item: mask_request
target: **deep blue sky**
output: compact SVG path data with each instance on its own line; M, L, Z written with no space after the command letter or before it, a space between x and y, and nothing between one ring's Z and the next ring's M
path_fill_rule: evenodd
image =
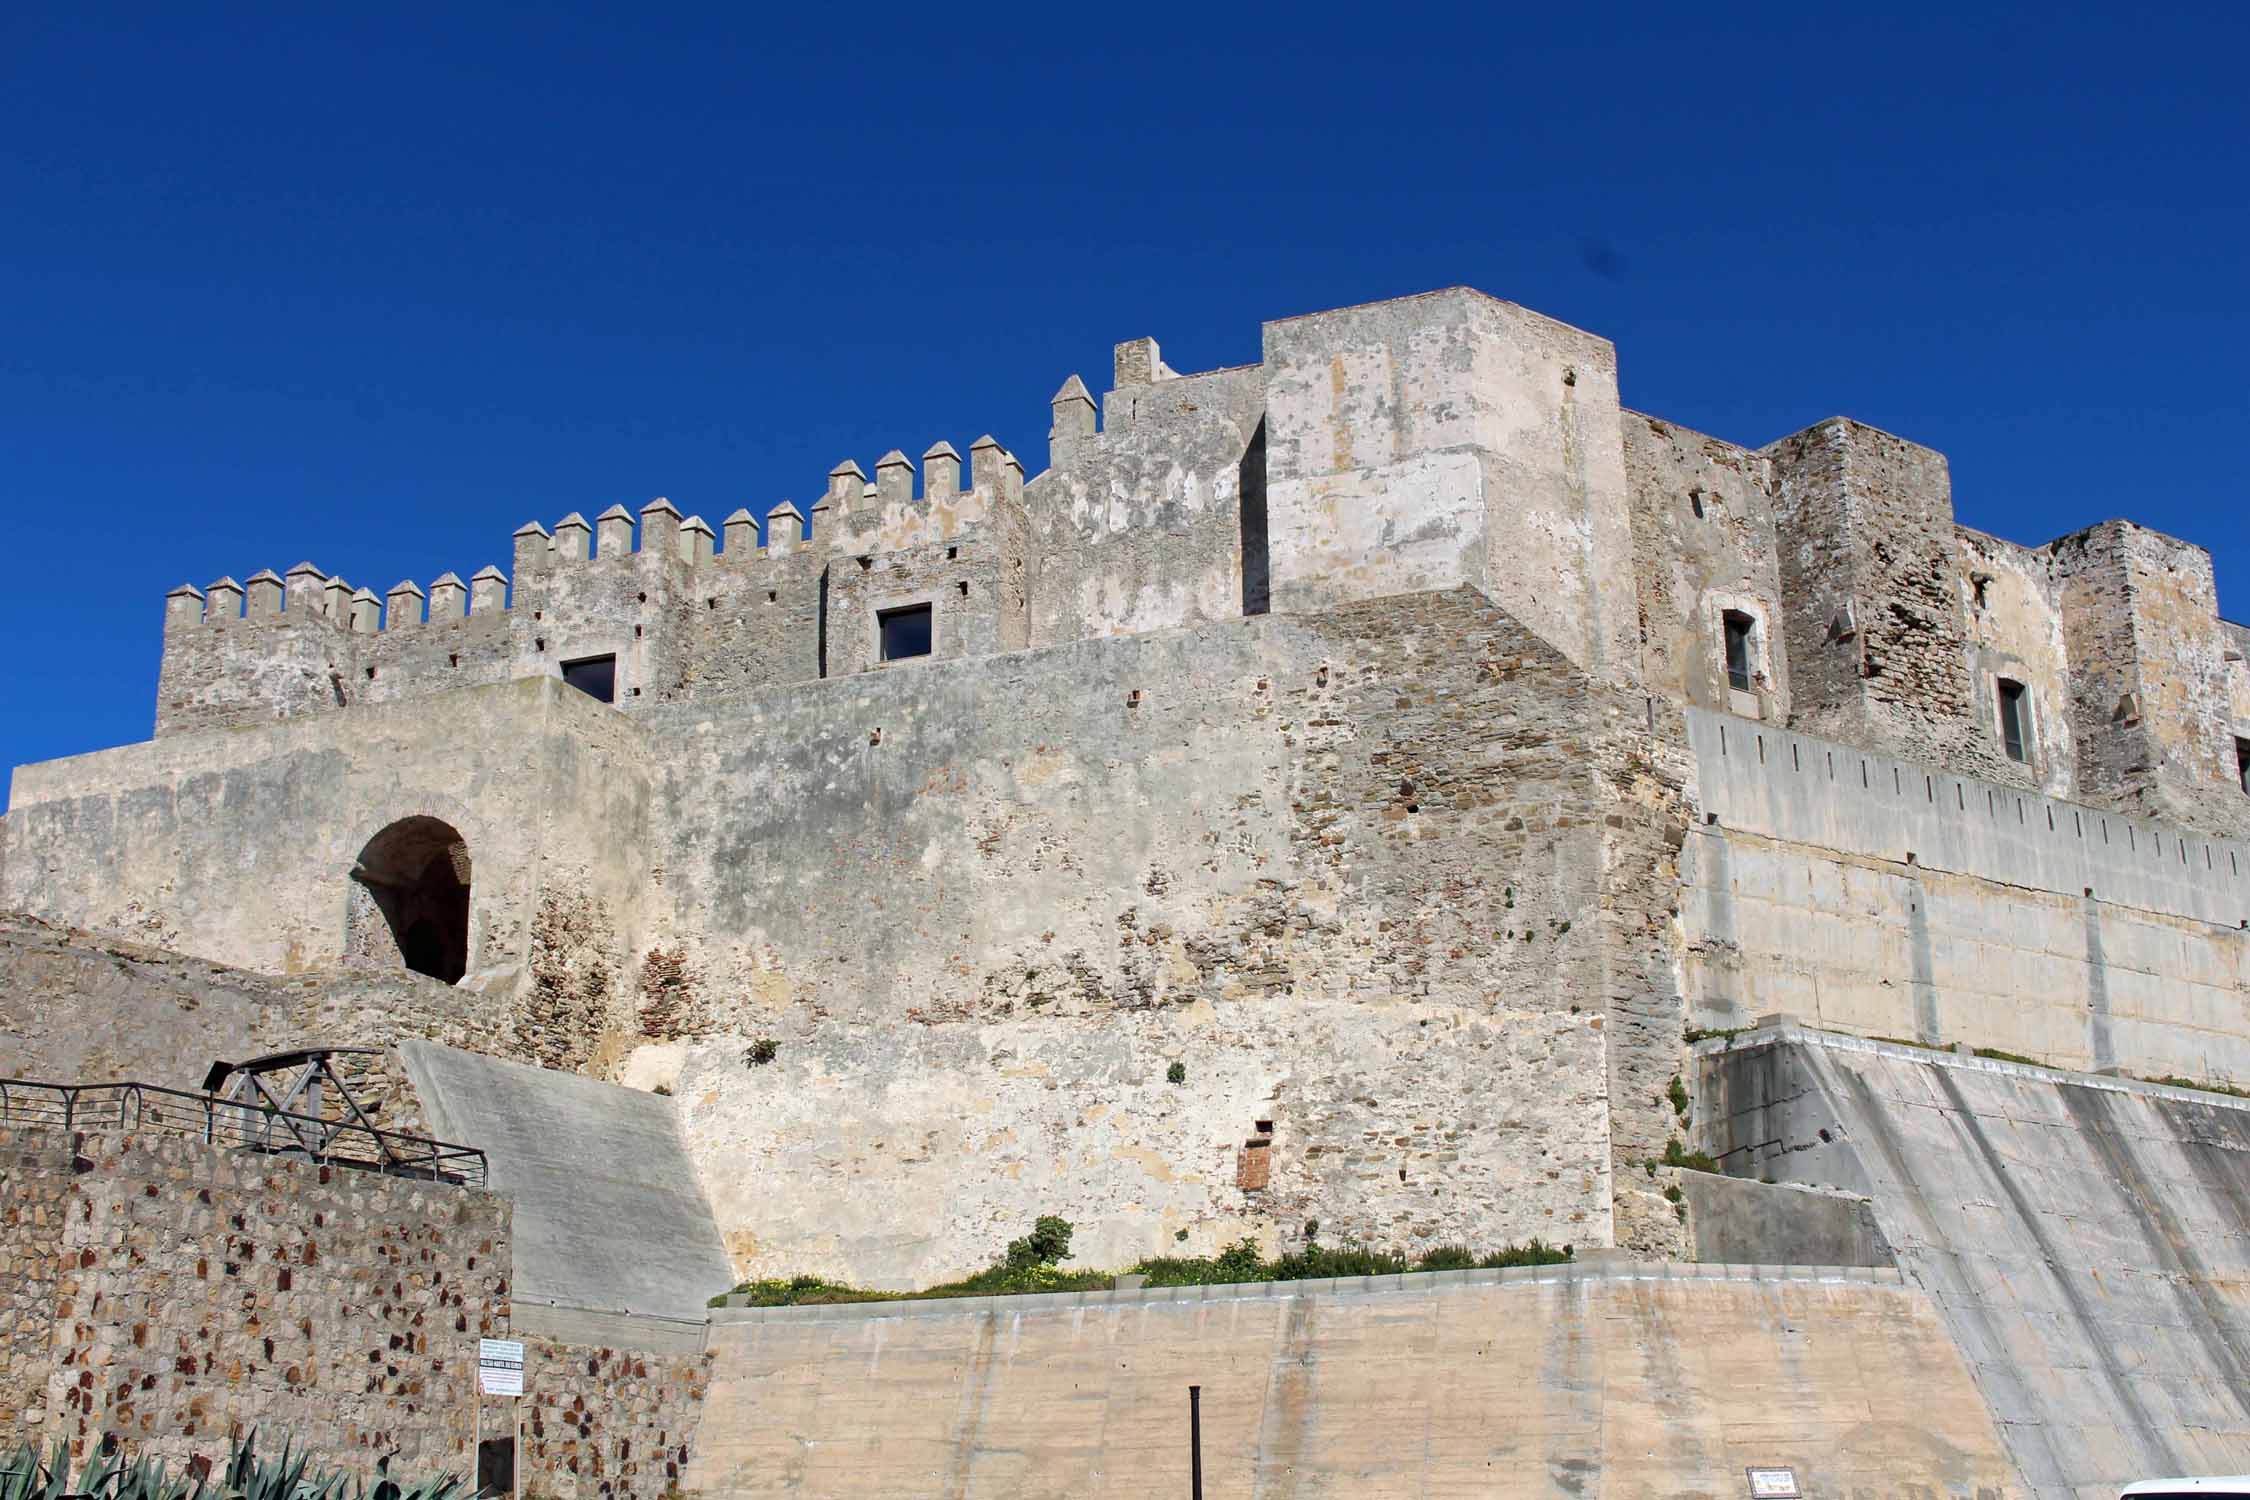
M1614 339L1629 405L1752 445L1841 411L1948 452L1962 521L2032 543L2120 514L2214 550L2227 614L2248 615L2250 109L2241 80L2250 6L2030 7L1893 16L1880 7L1500 6L1457 17L1413 9L1047 7L1005 15L936 7L431 7L0 6L0 491L11 549L0 601L0 767L146 737L166 589L309 559L374 588L508 560L515 525L662 495L708 518L815 495L833 462L993 433L1041 469L1050 394L1073 369L1102 389L1115 340L1152 333L1183 371L1255 360L1260 320L1465 282Z

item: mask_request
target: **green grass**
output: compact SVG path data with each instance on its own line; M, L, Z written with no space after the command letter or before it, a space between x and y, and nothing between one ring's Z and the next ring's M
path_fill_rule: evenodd
M2232 1097L2250 1099L2250 1091L2214 1081L2197 1081L2174 1075L2166 1075L2138 1080L2154 1084L2218 1094Z
M2000 1049L1979 1047L1972 1050L1975 1057L2042 1068L2052 1066L2038 1059Z
M1416 1256L1355 1246L1310 1246L1269 1260L1262 1257L1254 1240L1244 1239L1209 1257L1151 1257L1130 1268L1152 1287L1254 1283L1567 1263L1572 1257L1571 1246L1551 1247L1539 1240L1482 1254L1463 1246L1440 1247ZM988 1296L1113 1289L1117 1273L1043 1265L1011 1267L1003 1263L964 1279L913 1292L886 1292L853 1287L810 1276L749 1281L709 1301L712 1307L724 1306L731 1295L746 1296L748 1306L769 1307Z

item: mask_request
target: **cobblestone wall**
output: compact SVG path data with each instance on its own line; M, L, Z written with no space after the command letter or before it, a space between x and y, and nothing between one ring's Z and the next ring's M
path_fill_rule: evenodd
M38 1432L45 1420L48 1382L53 1368L56 1288L71 1180L71 1154L68 1141L53 1132L0 1125L0 1431L13 1436Z
M710 1354L659 1355L579 1345L539 1343L527 1348L526 1392L521 1413L526 1500L655 1500L678 1492L690 1461L709 1380Z
M516 1414L509 1401L485 1397L480 1428L473 1396L476 1339L509 1336L510 1213L505 1199L461 1188L208 1148L190 1139L20 1128L0 1130L0 1412L11 1434L65 1441L80 1455L113 1437L135 1454L222 1457L233 1439L253 1427L362 1474L386 1454L402 1474L468 1473L474 1436L505 1437ZM652 1500L671 1489L687 1461L705 1387L705 1355L656 1357L582 1345L532 1343L527 1358L525 1494L551 1500Z
M81 1454L113 1432L139 1452L185 1457L222 1451L231 1436L256 1426L362 1464L390 1452L411 1470L460 1469L467 1446L471 1341L506 1331L510 1218L504 1201L465 1189L210 1149L188 1139L85 1132L66 1142L52 1137L38 1145L37 1192L66 1184L45 1259L53 1269L47 1431Z

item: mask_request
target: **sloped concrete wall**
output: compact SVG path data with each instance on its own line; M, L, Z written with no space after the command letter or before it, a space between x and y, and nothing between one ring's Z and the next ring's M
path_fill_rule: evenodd
M723 1311L713 1329L713 1377L687 1488L709 1495L987 1500L1187 1494L1189 1383L1201 1384L1205 1492L1210 1500L1324 1498L1744 1495L1747 1466L1792 1465L1808 1497L2013 1496L2024 1494L1930 1302L1886 1272L1644 1266L1615 1272L1577 1266L1316 1283L970 1301Z
M1932 1295L2026 1478L2043 1498L2108 1496L2132 1478L2250 1472L2250 1104L2215 1095L2118 1082L1784 1028L1705 1045L1698 1093L1709 1137L1730 1172L1865 1191L1907 1280Z
M585 1309L698 1319L709 1297L730 1287L733 1280L715 1225L683 1145L670 1098L419 1042L406 1042L398 1050L439 1137L485 1150L491 1188L514 1201L515 1296Z

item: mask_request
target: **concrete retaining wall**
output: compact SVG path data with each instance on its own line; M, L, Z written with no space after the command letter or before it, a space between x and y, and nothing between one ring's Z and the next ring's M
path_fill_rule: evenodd
M2129 1084L1802 1031L1791 1027L1703 1045L1697 1096L1710 1142L1731 1171L1866 1192L1907 1281L1930 1291L2027 1480L2053 1500L2108 1494L2135 1477L2250 1472L2250 1104L2215 1095Z
M2250 915L2250 846L1938 771L1931 767L1725 715L1691 708L1687 724L1697 763L1702 810L1727 827L1856 855L1903 862L1911 852L1918 867L1956 872L2055 894L2078 896L2090 887L2105 902L2236 928Z
M1866 1035L1995 1048L2065 1067L2228 1081L2250 1080L2250 1032L2242 1018L2250 978L2250 848L1980 782L1737 719L1691 713L1703 822L1682 852L1685 984L1695 1025L1730 1029L1773 1014Z
M1894 1257L1875 1222L1870 1201L1862 1196L1785 1183L1768 1183L1698 1171L1681 1171L1676 1176L1688 1214L1696 1260L1702 1263L1877 1267L1894 1266Z
M707 1299L732 1285L732 1272L679 1133L673 1102L661 1096L419 1042L407 1042L397 1049L440 1138L481 1147L488 1154L491 1187L514 1203L515 1288L522 1296L586 1308L699 1319ZM604 1342L569 1329L572 1342Z
M714 1316L712 1383L687 1487L715 1496L955 1497L1146 1496L1188 1492L1187 1385L1201 1384L1205 1490L1209 1498L1742 1495L1748 1465L1792 1465L1807 1496L2021 1495L1989 1419L1929 1302L1888 1273L1649 1265L1616 1271L1574 1266L1337 1282L827 1308L725 1309Z

